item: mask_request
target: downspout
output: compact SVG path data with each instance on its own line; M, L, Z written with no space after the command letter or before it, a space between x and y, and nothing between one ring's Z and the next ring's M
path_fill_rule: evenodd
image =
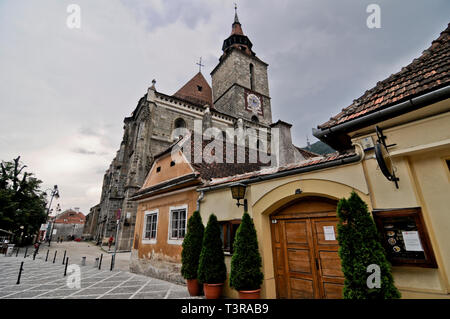
M200 202L203 200L204 196L204 191L201 191L201 192L197 200L196 210L199 211L200 209Z

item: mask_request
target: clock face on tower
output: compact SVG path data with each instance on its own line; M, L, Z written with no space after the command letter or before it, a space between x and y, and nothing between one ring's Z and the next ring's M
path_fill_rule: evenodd
M246 91L245 94L246 105L246 109L252 113L261 115L263 114L262 103L262 99L259 95L249 91Z

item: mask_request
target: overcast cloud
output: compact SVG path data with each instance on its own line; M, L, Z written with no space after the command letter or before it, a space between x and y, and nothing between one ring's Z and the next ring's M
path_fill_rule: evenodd
M210 81L209 73L218 62L223 41L230 33L234 14L233 1L205 0L173 1L151 0L51 0L31 1L1 0L0 8L0 160L11 160L19 155L28 168L44 181L45 188L58 184L61 194L59 201L63 209L78 207L87 215L90 207L98 203L104 174L119 147L123 132L123 119L130 114L155 77L157 91L173 94L198 71L196 63L202 55L205 77ZM269 64L269 82L272 100L273 120L282 119L293 124L292 132L295 144L305 146L307 134L312 142L311 128L326 121L381 80L398 71L421 54L450 22L450 2L445 0L422 1L298 0L240 0L238 4L238 13L245 34L249 36L257 56ZM73 2L81 7L81 29L70 29L66 26L67 6ZM368 29L366 8L371 2L381 6L381 29Z

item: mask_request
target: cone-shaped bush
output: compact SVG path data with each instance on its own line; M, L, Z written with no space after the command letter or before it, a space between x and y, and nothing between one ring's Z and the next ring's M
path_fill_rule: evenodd
M222 242L219 224L215 215L211 214L204 232L198 270L198 275L197 279L202 283L207 283L211 284L224 283L226 279L227 273L222 246Z
M187 228L187 232L182 245L182 265L181 272L182 276L186 279L196 279L197 277L199 261L201 251L204 232L204 226L199 212L195 211L188 221Z
M263 274L261 271L261 257L258 249L257 234L252 220L248 213L244 212L241 224L237 230L233 246L233 254L231 262L230 281L230 286L237 290L255 290L260 288L263 278Z
M380 238L377 231L375 224L368 210L366 203L353 191L349 199L341 199L337 206L337 212L340 222L337 226L339 246L339 254L345 279L343 294L344 299L389 299L400 298L400 293L394 285L390 264L387 260L385 251L380 242ZM380 267L380 288L375 287L369 288L368 281L374 282L370 276L376 274L372 271L368 271L368 266L374 264Z

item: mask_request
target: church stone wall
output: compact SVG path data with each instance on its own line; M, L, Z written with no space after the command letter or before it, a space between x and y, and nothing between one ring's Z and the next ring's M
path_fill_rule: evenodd
M262 62L243 53L237 50L232 50L228 57L224 58L222 63L212 74L213 98L214 103L234 84L240 85L251 90L250 75L250 64L253 64L254 68L254 86L253 90L265 96L269 96L269 92L267 72L267 65Z

